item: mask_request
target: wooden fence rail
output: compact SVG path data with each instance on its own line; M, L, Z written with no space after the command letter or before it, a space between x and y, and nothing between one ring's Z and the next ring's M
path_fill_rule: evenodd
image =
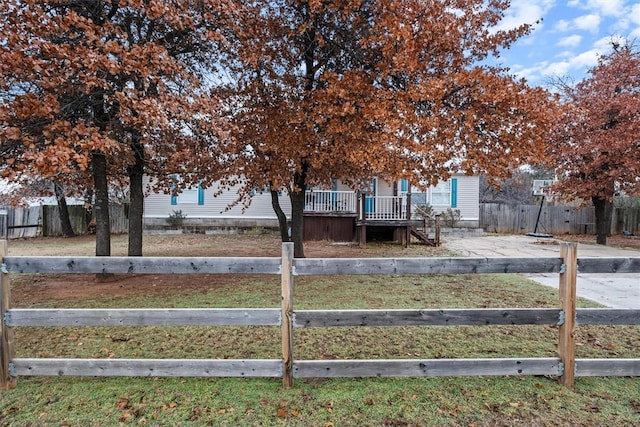
M0 389L15 388L17 376L50 375L97 376L184 376L281 377L285 388L292 386L294 378L316 377L435 376L540 375L557 376L566 386L573 386L575 376L640 376L640 359L576 359L574 335L577 325L640 325L640 310L602 309L576 309L576 278L578 269L581 273L640 273L640 258L577 258L575 244L563 244L558 258L382 258L360 259L294 259L292 243L283 243L282 256L277 258L125 257L31 257L7 256L7 241L0 241ZM280 308L160 309L24 309L11 307L9 275L22 273L206 274L265 274L281 276L282 303ZM559 273L560 305L556 308L436 309L295 310L293 298L294 278L298 275L386 274L549 273ZM280 326L282 345L282 359L217 360L201 359L98 359L16 358L12 332L14 327L85 326ZM456 326L460 325L559 325L558 357L540 358L327 360L295 360L294 328L361 326Z

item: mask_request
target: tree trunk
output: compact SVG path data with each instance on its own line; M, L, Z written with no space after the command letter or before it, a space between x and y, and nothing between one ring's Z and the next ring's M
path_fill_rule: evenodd
M59 216L61 224L62 233L64 237L74 237L75 233L71 224L69 214L68 208L64 191L61 186L54 182L54 191L58 206Z
M599 197L591 197L595 208L596 244L606 245L607 239L610 233L613 209L612 203Z
M143 185L144 163L144 147L138 142L132 144L132 149L134 153L134 163L128 170L130 184L130 197L128 235L128 256L142 256L143 232L143 219L144 197Z
M278 220L279 228L280 233L282 242L287 242L291 241L290 238L287 220L286 216L280 205L278 191L272 189L270 192L271 196L271 203Z
M88 234L92 234L96 231L89 228L93 227L93 201L94 191L92 187L87 188L84 194L84 223L85 229Z
M99 152L94 152L91 157L92 167L92 172L94 181L95 199L93 212L96 225L96 256L110 256L110 228L109 205L108 192L107 169L107 163L105 155Z
M294 244L294 257L299 258L304 258L303 235L303 218L306 187L306 179L308 168L307 162L303 159L300 173L294 173L293 187L289 194L291 202L291 240Z
M303 218L305 194L305 188L303 187L297 191L291 191L290 196L292 213L291 214L291 240L294 244L294 258L304 258L303 235Z

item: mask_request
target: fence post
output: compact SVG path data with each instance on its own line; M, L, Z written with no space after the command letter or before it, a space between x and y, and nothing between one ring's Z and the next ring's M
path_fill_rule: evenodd
M294 243L290 242L285 242L282 246L281 285L281 292L282 296L281 307L281 325L282 347L283 386L286 390L293 386L293 265Z
M564 315L564 321L559 330L559 346L558 350L560 358L564 368L560 380L563 385L572 388L574 384L575 368L575 334L576 300L577 262L577 245L574 243L566 243L561 246L561 255L563 263L559 281L559 292L560 302Z
M9 277L4 264L4 258L8 252L7 240L0 240L0 390L8 390L16 387L16 378L10 375L10 363L14 356L15 352L13 338L13 331L6 325L5 318L5 314L10 308L10 288Z

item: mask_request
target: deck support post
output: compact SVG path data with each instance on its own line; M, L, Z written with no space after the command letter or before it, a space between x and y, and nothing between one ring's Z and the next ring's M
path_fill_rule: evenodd
M0 390L8 390L16 387L16 377L10 375L10 364L15 355L13 331L6 323L6 314L9 310L11 305L11 299L9 275L4 265L4 258L8 253L8 245L6 240L0 240Z
M358 239L359 247L363 249L366 248L366 195L363 191L360 196L358 205L357 222L361 223L358 227Z
M366 228L367 228L365 224L361 224L363 225L358 226L359 231L358 234L359 247L363 249L367 248L366 247Z
M564 315L564 321L559 330L559 341L558 350L559 356L563 365L563 372L559 379L562 384L572 389L574 385L575 369L575 335L576 301L577 263L577 245L574 243L566 243L561 246L561 255L563 262L559 280L559 294L560 302Z

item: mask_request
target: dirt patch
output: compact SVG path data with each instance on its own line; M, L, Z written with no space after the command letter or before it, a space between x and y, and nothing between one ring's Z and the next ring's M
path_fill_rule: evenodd
M161 295L167 292L204 293L233 281L241 280L237 275L122 275L102 276L79 274L57 275L12 275L12 300L15 307L24 307L49 301L57 301L87 299L106 299L119 296L135 296ZM256 235L159 235L145 236L143 253L147 256L200 257L277 257L281 255L281 244L277 235L260 234ZM353 258L368 257L420 257L449 255L444 249L414 244L407 249L396 243L369 243L365 249L353 243L320 241L305 243L305 256L314 258L347 257ZM9 254L13 256L90 256L94 254L94 236L80 236L73 238L41 238L9 241ZM112 256L126 256L127 244L126 236L113 236L112 241Z

